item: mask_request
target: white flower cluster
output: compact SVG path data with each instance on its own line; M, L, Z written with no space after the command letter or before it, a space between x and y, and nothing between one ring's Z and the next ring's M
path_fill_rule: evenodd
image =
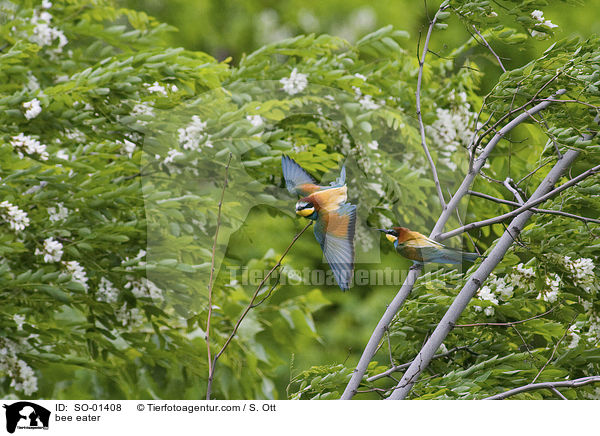
M46 145L42 144L37 140L20 132L20 134L12 137L10 142L13 147L17 152L20 158L24 157L24 153L30 155L38 154L41 160L46 160L50 157L46 149Z
M550 28L555 28L559 26L554 24L549 20L545 20L543 12L539 10L535 10L531 13L531 17L535 19L537 21L536 26L544 26Z
M159 93L163 95L163 96L167 96L167 92L164 86L161 85L156 81L151 85L147 83L143 85L147 88L150 93Z
M34 25L33 34L28 38L32 42L42 47L51 45L57 40L57 48L52 52L56 54L61 53L63 48L68 42L68 40L62 31L51 26L50 24L53 17L49 12L45 11L39 12L35 11L30 23Z
M351 86L354 91L357 99L360 105L363 110L372 110L377 109L381 106L376 103L371 95L365 94L363 95L362 91L359 87Z
M33 370L26 362L18 358L18 353L22 351L21 346L7 338L0 338L0 373L5 373L11 380L11 386L17 391L22 392L26 395L30 395L38 390L37 379Z
M564 264L570 272L575 285L583 288L586 292L590 293L594 290L593 288L596 278L594 271L595 267L594 262L591 258L582 258L572 261L570 257L566 256L564 259Z
M204 131L206 130L207 123L200 120L199 116L193 115L191 123L184 128L178 129L178 141L185 150L200 151L200 144L203 143L204 147L213 148L213 145L210 139L210 135Z
M427 127L433 141L439 148L441 157L440 161L444 162L451 170L455 170L456 166L450 159L451 155L460 147L469 148L474 134L473 125L477 115L471 111L471 106L467 101L467 96L465 92L457 92L452 91L448 98L451 104L450 109L442 108L437 108L436 113L437 119L432 125Z
M138 280L133 280L127 283L124 287L126 289L131 289L131 291L136 298L150 298L154 300L158 300L162 301L164 298L161 289L156 286L153 282L145 278L142 278Z
M280 83L283 85L283 89L286 93L290 95L294 95L299 93L303 91L306 87L308 83L307 76L306 74L298 73L296 68L294 68L291 73L289 78L284 78L280 79Z
M170 164L174 162L176 158L184 156L184 154L178 150L170 148L166 156L163 161L166 164Z
M104 277L102 277L100 281L96 295L98 300L109 303L114 303L118 300L119 290L115 288L112 282Z
M250 115L246 116L246 118L251 124L254 127L259 127L263 125L264 123L264 119L259 115Z
M551 276L547 276L545 279L546 289L539 293L536 299L542 299L550 303L553 303L557 301L562 281L556 273Z
M121 145L121 153L126 154L131 158L136 148L136 144L135 143L128 140L129 139L124 139L123 141L117 140L117 143Z
M144 117L154 117L154 107L149 103L136 103L132 109L130 115L135 118ZM138 119L137 122L140 126L144 126L148 124L148 120Z
M7 201L2 201L0 204L0 217L9 224L10 228L15 231L21 231L25 229L30 223L27 213L22 210L18 207L14 205Z
M84 269L79 263L78 261L67 261L63 263L71 275L73 281L80 283L87 291L89 287L87 283L88 278Z
M57 207L48 207L47 210L49 217L49 221L56 222L63 221L67 218L69 214L69 210L65 207L63 203L57 203Z
M491 273L485 285L481 287L477 294L478 298L483 301L488 301L496 306L500 303L499 299L503 301L509 300L514 295L514 287L511 283L507 282L506 277L498 277ZM492 306L488 306L484 308L480 306L474 306L474 310L478 312L482 311L488 316L493 316L495 312L495 308Z
M44 240L44 246L43 251L36 247L35 255L43 255L45 263L57 262L61 260L63 253L63 245L52 237L50 237Z
M42 109L39 101L36 97L32 100L27 102L24 102L22 106L25 110L25 112L24 116L29 120L34 118L38 116L42 111Z
M117 319L122 325L130 328L134 328L138 327L144 323L144 317L142 313L139 308L134 308L128 309L126 303L114 313Z

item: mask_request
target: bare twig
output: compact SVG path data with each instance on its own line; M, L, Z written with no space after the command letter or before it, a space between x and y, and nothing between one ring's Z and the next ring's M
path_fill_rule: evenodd
M351 399L355 393L369 365L388 326L405 301L412 290L421 270L420 264L412 267L399 291L388 306L374 330L365 348L350 380L346 387L340 399L345 400ZM496 134L487 144L479 156L474 161L471 169L456 192L440 215L429 237L436 239L449 219L457 208L460 202L467 193L475 178L480 172L488 157L500 140L510 131L529 118L530 114L534 114L545 109L553 103L544 101L516 117L502 128ZM556 96L561 95L566 91L562 89L553 94Z
M421 138L421 143L431 169L433 178L441 206L442 206L442 210L446 208L446 204L441 187L436 168L426 142L426 138L424 124L422 119L421 106L421 102L420 98L423 72L425 60L428 50L431 35L437 19L438 14L437 13L431 21L429 27L425 40L421 57L419 60L419 68L416 91L416 106ZM448 4L444 3L440 7L438 12L441 12L448 8Z
M466 327L489 326L511 326L524 323L532 320L540 318L554 311L558 306L555 306L541 314L536 315L526 319L517 321L510 322L496 323L481 323L463 324L459 324L454 326L455 328L462 327Z
M492 225L514 217L538 204L542 203L583 180L595 174L600 172L600 164L588 170L558 187L552 190L546 194L536 199L532 198L523 205L512 211L496 217L485 220L474 222L445 233L439 235L438 240L444 240L476 228Z
M536 213L551 214L558 215L566 217L571 218L585 222L600 223L600 219L585 217L561 211L548 209L541 209L532 207L530 210ZM468 193L473 196L482 198L499 203L518 207L522 205L519 203L491 196L490 195L470 190Z
M506 252L513 243L514 239L522 230L533 213L529 210L525 210L515 218L490 252L460 291L427 342L422 348L411 365L406 371L396 389L389 398L397 400L406 398L416 380L428 365L436 351L446 338L473 297L489 275L503 258ZM577 150L569 150L556 164L541 183L531 197L530 201L542 197L549 192L562 175L573 163L579 154Z
M214 374L217 361L224 352L236 334L239 327L247 314L252 308L257 297L265 282L269 279L273 272L281 266L281 263L291 248L300 237L313 223L313 221L309 221L307 225L294 237L292 241L284 251L278 261L269 271L258 285L250 301L238 319L231 333L218 353L214 357L212 363L212 370L209 376L207 386L207 400L210 399L212 389L212 385L214 378Z
M218 235L220 227L222 206L225 192L228 182L228 172L232 157L232 153L230 151L225 170L224 181L218 206L218 210L216 226L212 250L211 263L211 267L208 288L208 310L205 337L206 338L208 369L209 377L213 374L212 366L212 361L210 343L210 332L212 312L212 294L214 282L215 261L215 257ZM207 399L210 399L210 389L207 393Z
M479 31L474 24L472 26L474 30L481 39L482 40L484 44L494 56L496 59L503 72L507 72L500 58L492 48L481 33Z
M555 345L551 354L551 355L540 370L539 371L534 378L531 383L535 383L539 377L546 367L547 367L554 357L559 346L566 336L577 315L576 314L567 328L560 339L559 340Z
M590 376L568 381L554 382L549 382L530 384L523 386L498 394L483 399L486 400L501 400L525 392L543 389L554 389L562 387L575 388L587 385L593 383L600 383L600 376Z
M564 395L560 393L556 387L550 387L550 390L557 396L561 399L564 400L568 400Z

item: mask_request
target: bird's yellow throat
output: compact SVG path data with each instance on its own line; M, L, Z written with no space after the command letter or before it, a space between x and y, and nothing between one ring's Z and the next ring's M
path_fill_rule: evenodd
M389 234L386 234L386 238L391 242L394 243L397 239L397 237L393 235Z
M314 213L314 208L306 208L297 211L295 212L299 215L305 217L309 216Z

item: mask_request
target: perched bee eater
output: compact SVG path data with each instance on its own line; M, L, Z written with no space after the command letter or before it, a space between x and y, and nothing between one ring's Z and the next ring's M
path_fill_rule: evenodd
M286 156L282 156L282 169L287 188L290 193L302 196L296 204L296 214L315 221L314 234L319 244L339 286L344 291L349 289L353 274L354 262L354 239L356 219L356 206L345 202L347 198L347 187L345 183L345 167L343 167L337 180L329 186L319 186L311 176L292 159Z
M401 255L415 262L422 263L427 263L431 262L449 264L459 264L464 261L473 262L480 257L478 254L465 252L445 246L433 240L418 232L410 230L404 227L395 227L391 229L377 229L385 234L387 239L394 244L395 250Z

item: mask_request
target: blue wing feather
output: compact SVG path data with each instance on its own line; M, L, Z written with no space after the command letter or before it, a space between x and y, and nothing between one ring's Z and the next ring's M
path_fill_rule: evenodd
M298 164L292 159L287 156L283 155L281 160L283 173L288 191L293 194L306 195L306 193L299 188L301 185L308 184L316 184L315 180Z
M325 221L321 218L317 219L314 230L315 236L321 247L324 254L325 258L330 266L339 287L344 291L349 289L353 278L354 256L354 239L356 220L356 205L344 203L335 211L337 215L344 216L349 216L347 232L345 237L335 236L327 232Z

